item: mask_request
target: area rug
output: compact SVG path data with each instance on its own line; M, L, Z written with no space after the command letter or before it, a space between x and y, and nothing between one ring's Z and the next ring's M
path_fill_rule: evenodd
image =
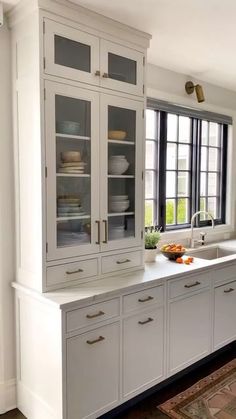
M236 358L210 375L196 383L195 385L157 407L169 417L175 419L182 419L186 418L197 419L208 419L212 418L223 419L236 419Z

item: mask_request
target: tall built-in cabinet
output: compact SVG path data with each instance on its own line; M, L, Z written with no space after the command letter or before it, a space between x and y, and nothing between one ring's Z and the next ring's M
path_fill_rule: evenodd
M63 1L40 0L30 2L30 6L23 1L10 15L13 45L13 89L15 124L15 144L17 236L17 280L24 285L42 292L75 284L119 272L123 273L143 267L143 165L145 90L145 58L150 36Z

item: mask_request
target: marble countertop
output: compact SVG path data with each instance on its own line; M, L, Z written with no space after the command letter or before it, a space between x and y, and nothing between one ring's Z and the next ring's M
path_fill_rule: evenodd
M225 248L235 249L235 254L212 260L207 260L196 258L191 265L179 264L175 262L167 260L163 255L157 255L155 263L146 264L144 270L138 270L128 274L120 274L102 279L95 280L72 287L67 288L41 294L26 288L18 283L14 282L13 287L31 295L40 300L56 306L60 309L66 310L75 306L87 303L93 303L102 299L111 298L126 293L132 292L143 288L143 285L152 287L162 283L167 280L186 276L207 270L211 267L222 266L236 261L236 240L230 240L222 242L213 244L206 246L206 248L218 245Z

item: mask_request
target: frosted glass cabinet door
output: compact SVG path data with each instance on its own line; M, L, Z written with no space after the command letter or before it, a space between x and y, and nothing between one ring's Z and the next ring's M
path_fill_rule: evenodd
M46 82L46 150L47 172L47 225L48 259L53 260L59 258L81 255L99 251L99 208L98 185L98 166L99 162L98 143L98 94L90 91L50 82Z
M144 70L143 72L144 64L144 55L137 51L105 40L101 39L100 48L101 53L100 57L101 69L101 86L107 88L117 90L136 95L143 96L144 90Z
M45 73L59 76L82 82L85 82L97 85L100 83L100 78L96 73L99 69L99 38L92 35L53 21L45 18L45 44Z
M143 133L142 129L143 107L141 103L134 101L108 95L101 95L101 177L101 184L100 189L101 193L102 235L102 250L122 249L129 247L141 245L142 205L142 143Z

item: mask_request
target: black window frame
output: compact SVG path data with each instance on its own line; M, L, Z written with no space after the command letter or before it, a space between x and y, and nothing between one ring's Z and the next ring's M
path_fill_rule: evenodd
M156 173L157 178L155 179L156 185L156 198L151 199L145 196L145 201L156 200L156 214L152 214L156 224L164 231L172 231L190 228L190 223L191 217L195 212L200 210L200 175L201 153L201 131L202 121L212 122L216 122L211 114L208 118L207 112L202 118L198 115L196 117L190 113L189 117L191 120L191 144L191 152L190 163L191 167L190 180L190 187L189 223L181 224L166 225L166 178L167 166L166 162L167 150L167 115L171 113L180 116L188 116L186 108L184 113L176 111L159 109L152 106L146 108L155 111L157 132L155 140L147 138L144 141L156 141L157 145L156 164L157 168ZM220 204L220 217L215 219L215 225L226 224L226 197L227 175L227 162L228 140L228 127L229 123L224 123L224 121L217 121L221 128L220 137L222 154L221 157L220 184L219 200ZM196 227L206 227L211 225L211 220L200 220L200 217L196 217L195 224ZM145 167L145 171L149 169Z

